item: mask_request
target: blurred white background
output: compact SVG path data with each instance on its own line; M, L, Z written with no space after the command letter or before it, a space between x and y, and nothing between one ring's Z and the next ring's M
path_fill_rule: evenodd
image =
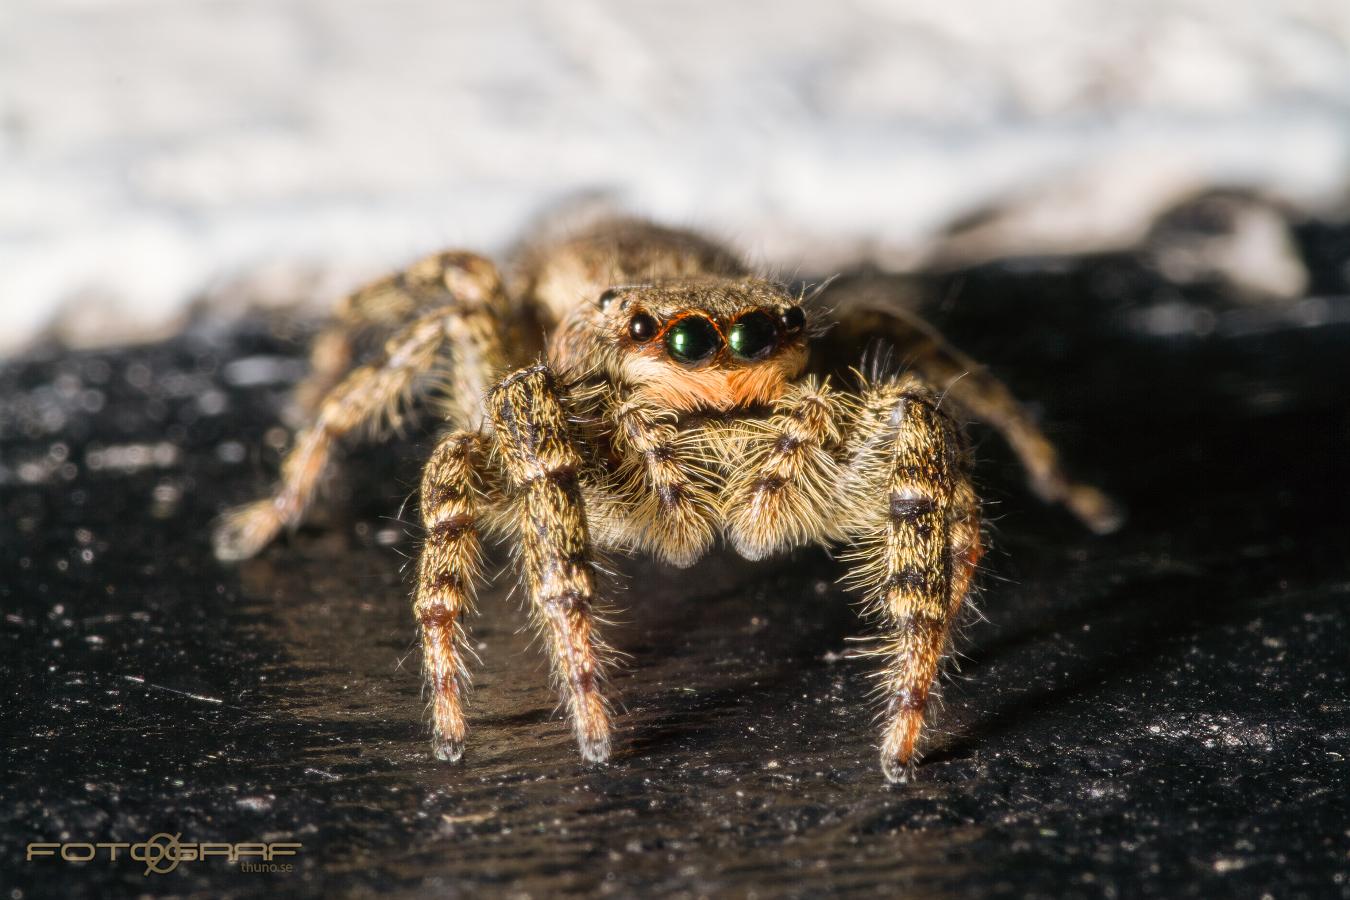
M500 251L538 211L585 191L604 191L632 210L713 228L770 265L817 270L865 257L898 267L921 265L945 228L976 213L1000 212L993 252L1061 252L1132 244L1165 207L1206 186L1252 189L1312 215L1345 209L1350 183L1350 3L1345 0L1019 0L880 0L639 3L604 0L456 2L413 0L3 0L0 4L0 352L12 351L45 329L81 344L150 336L174 327L193 298L329 301L358 279L445 244Z

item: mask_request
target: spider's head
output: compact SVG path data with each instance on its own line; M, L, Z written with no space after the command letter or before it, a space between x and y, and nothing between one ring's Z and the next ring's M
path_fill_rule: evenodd
M764 280L698 277L606 289L588 317L587 328L602 349L602 365L610 379L634 386L671 409L686 411L701 409L727 410L778 400L788 383L800 375L806 364L810 328L800 301L775 284Z

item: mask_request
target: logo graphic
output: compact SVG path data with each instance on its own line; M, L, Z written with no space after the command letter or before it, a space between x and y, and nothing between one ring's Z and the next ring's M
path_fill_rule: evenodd
M120 854L144 865L143 876L172 873L182 863L217 857L239 866L241 871L253 873L287 873L293 870L292 863L275 861L277 857L295 856L303 845L297 841L272 843L252 842L229 843L223 842L181 842L181 833L160 832L141 842L69 842L65 843L35 842L27 844L26 858L29 863L41 857L58 857L67 863L86 863L99 858L105 850L108 862L116 862Z
M131 855L133 859L147 863L144 875L148 876L152 872L159 874L166 874L175 870L180 863L179 842L182 832L172 835L162 832L153 836L143 843L133 846ZM144 848L142 856L138 858L135 852L137 848ZM166 844L161 847L159 841L165 839ZM169 860L168 864L161 868L165 859Z

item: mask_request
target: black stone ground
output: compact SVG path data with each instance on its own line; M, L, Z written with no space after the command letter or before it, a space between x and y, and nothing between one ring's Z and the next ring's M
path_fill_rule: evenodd
M888 788L878 776L865 664L840 658L862 626L822 552L753 565L722 554L687 572L633 560L614 642L631 656L615 683L626 710L613 764L599 770L579 764L518 605L501 584L484 595L472 629L480 652L469 757L455 768L429 758L404 563L416 545L398 512L416 479L423 441L351 454L325 521L241 568L222 568L208 554L208 522L226 505L258 494L276 467L275 426L285 391L300 373L298 341L255 327L195 331L161 345L91 354L36 353L0 368L0 601L4 614L0 879L5 897L164 893L210 897L279 894L553 894L986 896L1077 897L1350 897L1350 702L1347 691L1350 528L1350 302L1338 260L1348 259L1346 232L1311 228L1301 233L1309 254L1322 254L1315 299L1278 312L1253 312L1212 291L1177 292L1127 257L982 269L936 282L944 326L1036 403L1072 465L1129 505L1129 526L1100 539L1030 498L1001 442L977 429L981 478L995 525L979 620L966 629L963 663L916 784ZM183 863L166 875L129 861L24 860L29 841L139 841L162 832L190 841L300 841L292 873L249 873L219 858Z

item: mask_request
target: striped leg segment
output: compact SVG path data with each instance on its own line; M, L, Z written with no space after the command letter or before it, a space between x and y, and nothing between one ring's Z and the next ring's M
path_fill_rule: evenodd
M596 575L579 481L583 460L571 435L561 393L545 366L538 366L513 373L492 390L488 398L488 411L494 427L498 454L516 505L516 526L520 539L524 565L523 579L529 595L533 613L545 632L553 669L566 705L583 759L598 763L608 759L610 752L610 712L600 690L605 649L595 632L593 610L596 599Z
M466 726L462 704L468 684L463 616L472 609L481 562L479 516L483 484L480 473L485 457L484 439L476 432L459 431L442 438L425 467L421 487L421 512L426 534L419 560L414 612L421 631L424 679L431 692L433 754L441 761L456 761L462 756Z
M965 474L955 425L937 409L935 395L912 378L895 384L875 387L864 395L865 408L858 426L856 454L863 471L851 502L871 505L871 512L863 514L852 580L863 587L885 633L876 654L886 660L880 683L886 707L881 753L882 771L890 781L906 781L917 759L920 737L932 687L948 645L951 629L969 590L972 575L981 553L978 502Z

